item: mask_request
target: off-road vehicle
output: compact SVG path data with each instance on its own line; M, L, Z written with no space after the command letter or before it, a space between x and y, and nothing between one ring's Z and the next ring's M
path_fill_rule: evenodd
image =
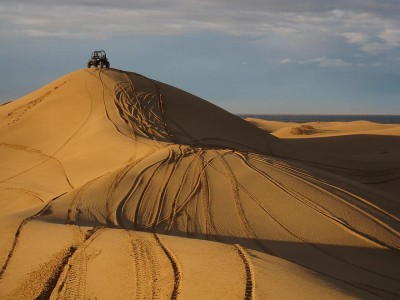
M104 50L99 50L101 51L94 51L92 54L90 59L87 64L87 67L90 68L91 66L103 68L102 67L110 68L110 64L106 56L106 54Z

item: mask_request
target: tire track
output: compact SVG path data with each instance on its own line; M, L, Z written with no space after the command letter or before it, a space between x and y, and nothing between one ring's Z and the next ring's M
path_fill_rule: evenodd
M161 119L163 123L167 134L171 140L172 142L177 143L177 142L169 129L165 115L166 111L166 103L163 98L160 87L159 86L155 80L149 79L152 83L153 83L158 95L159 101L158 99L158 104L159 110L161 114Z
M168 231L172 230L172 227L177 216L179 214L193 201L193 197L198 193L201 193L201 174L204 170L203 168L198 174L194 184L191 190L182 202L182 204L178 207L176 206L176 202L174 202L173 210L172 208L171 211L170 219L169 224L169 228L166 230Z
M371 288L363 284L350 281L333 276L329 274L300 263L287 257L284 258L284 259L295 264L327 277L338 281L376 296L382 297L381 295L376 293L376 291L371 291ZM253 195L242 186L238 182L238 185L257 205L273 219L276 223L291 235L315 249L324 253L325 251L319 248L315 245L308 242L295 234L288 229L261 204L257 200ZM357 265L354 267L359 267L363 270L392 280L398 281L397 279L371 270L365 269ZM262 249L268 253L275 256L281 257L263 246ZM395 293L382 289L379 290L390 295L396 294L400 298L400 294ZM210 165L214 169L222 174L221 172L214 167ZM352 265L352 263L345 261L348 264ZM332 256L328 251L327 254L330 256ZM338 258L339 262L342 258Z
M136 101L133 106L137 108L136 114L140 117L143 124L151 134L151 136L154 140L156 136L163 138L165 138L165 133L174 142L172 135L169 130L166 121L164 114L164 109L165 105L163 100L163 96L160 91L158 84L153 80L138 74L135 74L151 82L156 90L156 94L151 92L143 93L135 92L135 88L131 77L129 77L124 71L123 74L131 88L133 96ZM130 115L135 115L135 111L127 109L127 110ZM155 105L151 105L154 98L159 97ZM142 99L142 101L139 99L138 94ZM158 114L154 112L158 109ZM153 120L150 122L145 122L149 120ZM160 136L160 131L162 133Z
M16 150L29 152L37 154L40 156L44 156L47 160L51 159L55 160L60 167L66 179L69 186L73 189L75 189L70 181L65 169L60 160L53 156L45 154L39 150L31 148L24 146L12 144L2 143L0 143L0 146L8 147ZM26 169L23 173L19 173L10 177L6 179L1 180L0 183L7 181L23 174L26 173ZM29 171L38 166L38 165L34 165L34 167L27 170ZM45 162L41 162L39 165L42 163L44 163Z
M164 203L164 201L169 184L176 170L176 169L181 162L184 156L184 155L180 146L179 147L180 153L178 153L176 158L176 153L173 152L174 156L172 158L171 156L172 164L173 164L172 169L169 174L163 187L162 188L161 194L159 198L159 204L156 216L152 226L152 231L154 232L157 228L157 226L161 223L160 218L160 217Z
M36 299L49 299L53 294L53 292L57 293L56 298L58 298L62 292L62 290L65 286L65 284L61 283L60 287L57 291L56 288L59 284L60 278L63 272L66 272L66 278L68 278L68 273L71 268L72 262L71 262L78 252L79 253L85 249L97 237L104 228L94 227L87 231L83 239L80 243L76 245L70 246L66 254L63 258L61 264L59 264L54 272L51 277L47 279L43 289ZM82 296L81 292L82 286L80 285L81 281L79 280L77 289L72 288L69 292L71 293L74 292L78 293L78 297L72 299L77 299ZM87 276L86 275L85 271L84 274L75 274L81 277ZM83 285L86 283L83 281ZM67 293L67 296L71 295Z
M261 209L285 231L300 241L301 241L313 248L321 252L338 260L363 270L383 277L389 279L397 281L397 279L368 269L351 263L340 258L332 255L332 254L305 240L291 231L286 227L275 217L270 213L268 209L261 204L254 196L239 183L238 182L238 187L244 191ZM360 288L360 284L355 283L351 282L332 276L321 271L316 270L311 268L296 261L291 260L287 258L284 258L287 260L301 266L319 273L324 275L328 277L345 283L357 288L362 289L370 293L371 291L364 288ZM275 256L279 256L272 251L267 248L261 243L259 245L263 251L265 251L270 254ZM211 167L222 175L226 177L222 172L210 164L209 166ZM248 161L244 161L246 165ZM385 292L392 293L387 291ZM259 174L263 176L265 175Z
M200 174L200 189L203 206L205 213L206 218L205 229L205 238L209 240L209 234L212 234L209 228L210 228L214 231L213 235L218 235L218 231L217 231L211 210L211 203L209 187L208 178L207 179L206 168L207 166L211 166L210 162L206 163L205 159L203 158L204 152L203 150L199 150L199 155L195 157L197 162L200 161L199 165L199 169L204 170Z
M358 173L363 174L374 174L371 176L380 175L395 174L400 172L400 167L391 168L387 169L375 170L363 170L345 167L342 167L334 165L326 164L311 162L303 160L298 159L290 158L290 160L307 164L308 165L312 165L317 166L322 168L325 167L332 169L335 169Z
M275 169L280 171L304 183L313 188L315 188L324 194L334 199L338 203L344 206L374 223L387 232L391 235L395 235L398 239L400 237L399 233L393 229L386 224L356 206L345 201L339 197L335 194L330 192L323 188L289 172L275 167ZM349 196L354 199L358 200L364 204L366 204L384 214L388 217L393 219L398 220L398 218L386 213L381 209L371 204L367 201L358 196L340 188L334 186L325 182L314 178L309 179L321 184L332 188ZM382 246L389 248L393 250L398 251L399 249L386 244L386 243L375 238L369 235L366 236L362 233L342 222L340 223L344 225L349 229L360 235L362 235L368 239ZM267 166L270 166L274 168L274 166L268 164ZM246 160L245 158L241 158L242 160ZM316 204L315 202L312 203Z
M11 103L13 101L7 101L9 102L2 103L1 102L0 107L3 106L4 106Z
M207 167L210 167L223 176L229 180L228 176L222 172L212 165L213 161L218 158L219 155L215 155L207 161L203 158L204 152L202 149L198 149L193 159L199 171L193 188L189 195L185 199L182 203L175 211L175 215L185 209L190 202L190 199L199 191L202 201L203 206L204 204L203 210L205 210L206 222L206 226L204 234L206 239L209 239L209 228L213 229L216 237L218 235L218 231L214 222L212 214L210 210L210 202L208 182L205 172L206 172ZM270 252L270 251L260 244L265 251Z
M7 117L13 117L12 121L11 121L5 125L0 126L0 128L6 126L8 126L17 122L30 110L34 107L42 102L55 91L70 81L70 79L69 79L64 82L56 86L42 95L37 98L19 106L14 109L10 112L9 112Z
M171 149L168 149L169 153L168 157L163 159L158 165L154 171L150 176L145 185L139 198L138 199L135 211L134 222L134 229L138 229L138 219L140 212L140 208L142 204L144 198L151 185L152 182L158 171L163 167L164 167L170 158L171 154Z
M27 194L31 196L32 196L37 199L43 203L45 202L40 196L35 193L32 192L28 190L16 188L6 187L0 187L0 190L8 190L15 191Z
M276 169L285 173L290 176L300 180L311 186L316 188L327 194L337 198L337 195L326 190L317 185L313 184L309 181L305 181L303 177L307 178L314 182L321 184L321 185L330 187L349 196L353 199L357 200L361 203L372 208L377 210L388 217L400 222L400 219L377 206L367 200L347 191L331 184L323 180L314 177L310 175L305 175L305 173L299 170L292 167L287 166L278 160L272 158L270 163L267 163L260 158L260 159L251 158L251 159ZM354 208L359 209L358 206ZM342 199L338 199L342 202Z
M161 160L148 165L139 172L135 177L134 181L131 186L131 187L122 199L117 206L116 211L116 219L117 225L123 228L125 228L125 226L122 218L123 210L127 202L132 196L142 179L146 172L151 168L158 164L162 163L163 160ZM137 161L132 165L132 169L140 162L144 160L146 158L155 153L156 152L154 152ZM112 192L112 196L115 192L115 188ZM137 207L139 206L139 202L138 201ZM135 211L135 215L136 217L136 213ZM122 177L121 180L123 179Z
M90 107L89 112L85 119L74 133L68 138L65 141L52 155L53 156L54 156L58 153L75 137L83 128L89 120L92 115L94 106L93 103L93 99L90 95L90 94L88 87L87 88L88 81L86 78L85 87L90 99Z
M156 119L160 120L160 118L154 119L150 117L149 113L158 107L157 103L154 104L152 101L145 103L140 99L134 89L133 84L128 76L128 82L132 90L130 95L127 89L120 84L122 83L116 81L110 77L119 89L115 94L114 100L122 118L128 126L141 135L159 143L164 140L168 141L168 136L162 123L158 124ZM133 99L137 100L134 102L131 100ZM123 96L119 96L120 92ZM158 129L157 132L153 130ZM137 110L133 109L134 106ZM126 76L128 75L122 73Z
M123 135L129 138L134 140L138 143L143 144L147 146L156 148L160 148L164 147L163 143L156 139L148 138L142 130L138 129L133 128L131 122L126 119L137 115L138 119L136 123L142 124L144 127L144 122L142 122L145 118L140 116L142 115L141 110L140 101L134 92L133 98L136 98L136 103L140 106L136 111L125 109L125 105L126 101L122 101L119 95L113 91L108 87L104 85L105 89L114 101L120 117L123 122L127 125L131 136L126 135L120 129L116 130ZM130 98L123 87L117 83L105 70L101 70L102 74L104 74L113 81L116 86L120 89L120 93L122 93L125 98ZM140 133L143 138L151 140L157 144L157 146L153 144L147 143L142 139L139 139L135 134L135 129L137 129L137 133ZM135 106L135 103L132 102L131 105ZM117 127L111 120L110 121Z
M172 202L171 212L169 217L167 229L166 231L169 232L172 230L177 213L177 204L178 198L180 195L184 186L186 185L188 175L191 168L194 162L195 161L191 161L185 170L185 172L183 176L182 181L174 197L173 204ZM189 193L189 197L191 195L193 190ZM166 221L166 219L164 219L160 221ZM184 202L188 199L186 198Z
M55 157L55 155L63 149L82 129L86 124L89 120L92 114L93 110L93 101L92 97L91 97L87 86L88 80L86 80L85 87L90 99L90 110L86 118L74 133L69 136L59 147L58 149L54 151L51 155L47 155L48 157L41 162L13 176L12 177L2 181L0 183L11 179L26 173L41 165L45 163L50 159ZM69 184L71 185L71 184L68 179Z
M73 191L74 193L73 197L71 201L70 207L68 210L66 218L66 223L69 224L75 224L77 217L77 216L80 212L79 208L80 204L81 196L85 190L87 188L96 181L101 178L107 175L109 173L106 173L92 179L77 189Z
M294 192L290 190L280 183L276 181L268 175L254 166L247 162L246 164L255 171L268 180L280 189L302 203L322 214L340 225L349 229L356 233L360 234L361 236L366 237L345 223L341 221L336 217L331 214L327 215L324 211L316 209L315 207L309 204L310 202L316 205L315 203L305 198L299 194ZM364 267L337 256L319 247L313 243L298 235L286 228L282 223L278 222L276 218L274 218L278 223L283 228L291 235L300 241L304 243L318 251L333 258L334 259L346 264L362 270L391 280L398 281L398 279L375 271ZM269 214L271 217L273 215Z
M246 281L244 299L246 300L250 300L255 299L255 278L253 270L250 259L243 248L238 244L234 244L233 246L240 257L244 265L246 277Z
M227 179L228 181L232 181L226 174L211 164L213 160L220 156L215 154L209 161L207 161L201 157L203 150L200 150L199 156L197 157L201 162L199 169L202 169L202 172L199 174L205 173L206 167L210 167ZM257 200L257 199L238 182L236 180L237 187L244 191L255 203L259 206L276 222L281 226L278 220L271 215ZM207 209L206 207L207 225L210 220L211 227L215 230L215 236L219 235L217 230L211 213L209 207ZM258 238L256 238L254 242L264 251L267 253L272 254L273 252L271 251L260 242ZM204 195L204 191L203 192L203 203L206 198L206 203L209 202L208 194ZM205 239L209 239L207 227L205 233ZM258 236L253 232L250 236L256 237ZM200 175L200 184L202 178ZM252 231L250 225L249 227L250 231ZM201 186L201 189L204 190L203 186ZM210 218L211 220L207 219ZM217 238L214 239L218 240ZM208 191L208 186L207 189Z
M57 294L56 299L69 299L73 300L78 299L82 299L85 294L86 287L87 267L88 263L86 250L83 246L79 249L77 249L71 258L68 264L59 278L59 280L53 292Z
M111 215L113 212L110 205L109 201L113 199L116 188L118 185L131 170L138 164L144 160L152 155L160 149L158 149L146 155L124 167L117 173L109 188L107 192L106 206L106 210L107 214L104 216L106 219L107 225L113 227L117 225L124 228L124 226L121 217L123 207L131 194L142 175L146 170L160 162L158 161L148 166L135 178L135 182L132 187L126 195L121 201L118 205L115 211L116 213L116 220L117 224L113 224L111 220ZM106 173L95 178L87 182L82 186L76 190L67 213L67 223L72 225L76 221L76 217L79 212L80 198L85 189L99 179L107 175L109 173Z
M172 176L172 174L176 166L175 167L174 160L174 152L173 150L169 148L169 152L168 157L164 164L163 165L165 168L165 172L164 176L158 176L163 178L167 177L166 180L160 184L161 185L157 187L159 191L161 188L161 193L157 191L157 195L154 201L154 208L156 207L156 201L158 201L157 205L157 209L154 215L154 212L149 218L149 222L151 219L151 225L146 226L146 229L150 229L152 232L156 230L157 222L161 214L162 209L163 207L165 194L168 187L168 184ZM167 175L167 173L171 163L173 164L172 168L172 172L170 172L168 176ZM153 213L155 209L151 209Z
M114 227L114 226L118 225L118 209L119 205L117 207L114 212L112 205L113 201L115 198L115 193L118 186L127 175L134 167L137 163L133 163L121 168L121 170L117 172L108 189L106 199L106 225L110 227ZM114 224L113 219L113 215L115 215L115 221L117 224Z
M180 267L178 261L175 256L168 247L164 244L156 233L152 233L155 239L164 252L171 264L173 270L174 276L174 286L171 297L171 300L176 300L178 297L181 287L182 276L182 272Z
M136 90L133 84L133 82L125 72L123 72L123 74L127 81L127 83L130 87L132 92L132 94L136 101L131 103L132 105L130 110L130 106L126 102L122 102L123 106L125 103L125 109L128 113L132 114L136 111L132 108L135 108L138 116L140 118L140 122L141 121L147 120L144 114L144 109L141 102L138 97L138 94L135 92ZM148 102L149 102L153 99L154 95L153 93L147 93L142 99ZM149 100L146 98L150 98Z
M163 128L164 134L161 138L169 137L172 143L179 143L172 133L169 127L166 116L167 107L166 104L167 103L164 99L165 96L161 93L161 89L159 85L155 80L151 79L139 74L133 73L137 76L141 77L149 81L153 84L155 90L158 98L157 104L156 106L159 114L155 115L158 121L156 123L152 123L153 127L157 124L162 124L162 126L158 126L158 128ZM177 124L172 121L174 120L169 120L169 122L174 124L175 127L179 128L180 131L187 137L190 142L194 140L182 127ZM131 83L132 88L134 89L133 83L130 77L124 72L122 73L128 78ZM147 112L154 114L154 109ZM154 96L153 92L151 95ZM147 97L149 95L146 95L146 99Z
M159 299L161 294L161 282L160 267L151 242L146 237L139 234L134 234L129 231L125 231L126 234L131 247L131 254L134 262L136 273L136 299L148 299L150 295L152 299Z
M348 176L369 178L374 177L385 176L389 176L393 178L384 180L389 182L397 179L400 175L400 168L398 167L390 169L376 170L363 170L340 167L332 165L313 162L297 159L291 158L287 158L297 162L303 163L307 165L312 166L335 173L337 172ZM375 182L366 182L363 184L372 184Z
M254 231L251 227L249 222L246 217L244 209L242 204L242 200L240 199L239 188L239 183L234 175L232 170L229 166L227 162L223 157L223 154L216 152L216 154L223 165L226 172L225 177L230 181L233 198L236 209L238 215L243 228L248 237L252 237L254 241L257 245L263 249L266 247L260 242L260 238Z
M51 204L53 202L57 199L67 193L63 193L49 201L44 207L35 214L29 217L24 219L20 224L15 234L14 240L10 251L5 262L0 271L0 282L3 278L4 274L8 267L12 259L19 242L20 236L21 238L22 231L24 227L28 222L44 213Z
M103 88L102 93L103 100L105 112L106 112L106 117L115 128L117 132L123 135L128 138L136 140L136 136L135 135L133 131L132 133L130 126L128 126L129 132L131 135L132 136L128 136L124 133L122 131L112 120L110 116L106 105L105 96L105 91L109 92L108 93L113 99L115 102L115 96L107 87L103 80L101 75L102 73L106 74L103 70L99 70L99 74L98 79L99 79L101 83ZM95 75L88 71L88 73L97 79L97 77L95 77ZM118 112L119 110L117 106Z

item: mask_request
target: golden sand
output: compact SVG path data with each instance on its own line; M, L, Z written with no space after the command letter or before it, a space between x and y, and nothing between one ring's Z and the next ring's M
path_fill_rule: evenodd
M0 299L291 299L400 298L399 180L400 174L400 125L382 125L366 122L309 124L316 130L305 136L291 134L294 124L241 119L204 100L180 90L137 74L111 69L82 69L67 75L24 97L0 107Z

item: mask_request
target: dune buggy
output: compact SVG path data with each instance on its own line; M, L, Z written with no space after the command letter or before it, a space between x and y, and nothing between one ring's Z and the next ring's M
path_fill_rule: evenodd
M106 54L104 50L99 50L101 51L94 51L92 54L90 59L87 64L87 67L90 68L91 66L103 68L103 67L108 68L110 67L110 64L106 56Z

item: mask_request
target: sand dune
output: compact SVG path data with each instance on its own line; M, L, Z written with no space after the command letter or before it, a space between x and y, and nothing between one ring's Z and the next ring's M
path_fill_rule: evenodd
M400 124L378 124L366 121L342 122L312 122L304 124L289 123L263 120L254 118L247 120L254 125L284 140L291 146L305 150L316 152L318 157L323 152L326 156L326 165L331 161L335 162L336 168L329 168L329 171L381 190L386 193L390 193L394 195L396 201L400 192ZM293 134L292 130L305 125L314 128L307 134ZM319 166L326 169L324 165Z
M383 191L357 180L369 173L389 181L400 175L400 161L352 162L348 153L329 152L322 147L311 149L265 132L288 132L283 124L267 124L261 129L193 95L137 74L115 70L84 69L71 73L24 97L0 107L0 237L2 244L0 251L0 299L234 299L297 298L400 298L400 277L399 200L396 194ZM355 134L381 130L380 126L358 123ZM334 129L349 133L345 123ZM385 129L395 134L399 129L393 126Z

